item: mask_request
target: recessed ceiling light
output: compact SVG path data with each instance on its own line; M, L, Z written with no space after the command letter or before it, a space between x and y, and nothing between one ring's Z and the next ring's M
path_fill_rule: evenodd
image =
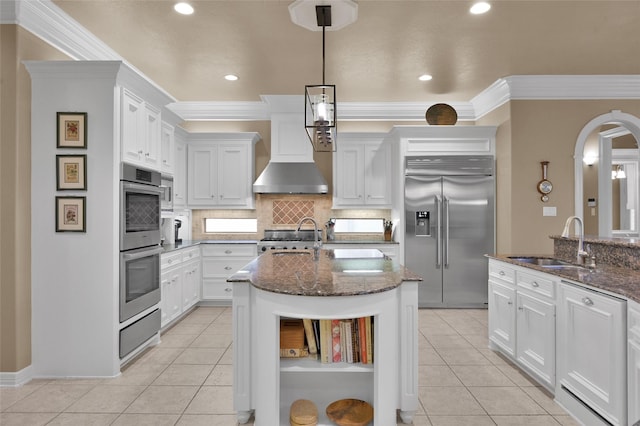
M432 80L433 77L431 75L427 74L424 74L420 76L417 78L421 81L427 81Z
M185 15L190 15L194 13L194 11L193 7L189 4L184 2L179 2L181 3L176 3L174 6L174 10L179 13Z
M491 5L487 2L476 2L470 9L470 13L475 14L483 14L487 12L491 9Z
M238 80L238 76L231 74L227 74L229 75L225 75L224 78L229 81L234 81Z

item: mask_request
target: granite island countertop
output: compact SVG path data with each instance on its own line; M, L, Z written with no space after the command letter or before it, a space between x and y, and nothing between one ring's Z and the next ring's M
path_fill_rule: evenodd
M313 258L313 250L272 250L259 256L229 278L227 282L249 282L255 287L266 291L291 295L310 296L344 296L359 295L383 292L396 288L404 281L423 281L420 277L375 249L321 249L317 262Z
M487 255L487 257L522 267L524 267L556 276L582 284L597 289L606 291L640 303L640 271L621 267L611 266L604 264L597 265L596 270L582 269L561 269L547 268L537 265L518 261L510 257L517 257L513 255ZM553 258L553 256L545 255L538 256L532 255L523 255L519 257L530 257Z

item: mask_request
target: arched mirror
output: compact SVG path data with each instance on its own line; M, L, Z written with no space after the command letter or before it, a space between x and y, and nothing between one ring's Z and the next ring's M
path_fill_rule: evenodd
M582 130L576 143L575 154L575 180L576 184L575 201L576 215L584 218L585 234L607 237L640 237L639 229L640 221L640 151L638 141L640 141L640 118L618 111L613 111L590 121Z

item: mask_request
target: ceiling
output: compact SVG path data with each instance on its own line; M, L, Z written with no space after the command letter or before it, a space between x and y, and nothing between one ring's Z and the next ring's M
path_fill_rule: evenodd
M559 74L640 74L640 0L612 1L508 0L492 1L492 8L486 15L471 15L468 11L472 1L393 0L387 1L359 0L357 22L337 31L326 31L326 84L336 84L338 102L467 102L500 78L512 75ZM322 33L307 30L291 22L287 0L191 0L195 13L189 16L175 14L171 0L55 0L54 3L179 101L258 101L261 95L294 95L303 93L305 84L322 83ZM433 74L433 81L421 82L416 78L423 73ZM238 75L239 81L229 82L222 77L230 73Z

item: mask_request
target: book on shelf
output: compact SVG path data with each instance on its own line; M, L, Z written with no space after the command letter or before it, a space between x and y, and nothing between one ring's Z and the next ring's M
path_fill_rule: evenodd
M332 343L331 320L325 319L319 320L320 330L320 336L321 348L320 359L322 363L328 363L332 362Z
M307 340L307 345L309 350L309 354L313 355L317 353L317 348L312 321L311 319L305 318L303 322L305 332L305 336Z
M368 363L366 347L366 331L365 318L361 316L358 320L359 347L360 355L360 362L364 364Z
M341 336L340 331L340 320L336 319L331 320L332 344L332 362L336 363L342 361L340 340Z

